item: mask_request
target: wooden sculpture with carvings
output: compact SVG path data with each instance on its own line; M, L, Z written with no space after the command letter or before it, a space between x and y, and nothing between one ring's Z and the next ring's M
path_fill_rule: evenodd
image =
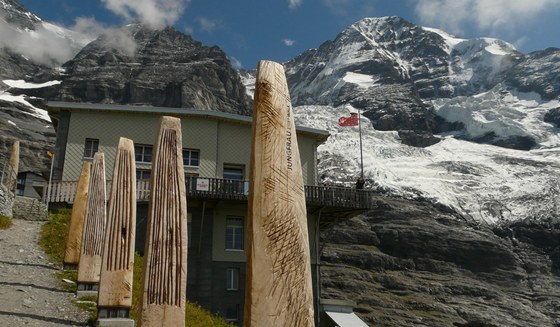
M155 153L152 168L151 190L147 226L146 245L144 255L143 288L140 313L140 327L167 326L185 326L186 284L187 258L186 192L182 156L182 136L180 119L166 116L161 118L159 132L154 148Z
M12 146L9 159L8 165L5 170L5 174L3 184L8 190L15 193L16 190L17 178L19 167L19 156L20 142L19 140L15 140Z
M84 222L81 251L80 260L78 270L78 292L83 291L96 291L97 289L100 277L101 261L105 232L106 218L106 187L104 157L104 153L98 152L94 155L92 164L90 181L88 191L88 198Z
M128 318L129 310L132 304L132 283L134 260L134 253L136 218L136 175L134 145L132 140L120 137L115 160L107 220L104 242L98 300L99 318Z
M90 177L91 163L85 161L82 166L81 174L77 186L76 193L72 207L71 217L68 238L65 251L64 261L64 269L69 270L77 270L80 258L84 220L88 196L88 192Z
M258 66L253 113L253 132L249 200L247 264L247 275L244 316L244 326L258 327L263 326L313 326L314 318L310 258L303 179L299 152L288 90L283 67L279 64L268 61L261 61Z

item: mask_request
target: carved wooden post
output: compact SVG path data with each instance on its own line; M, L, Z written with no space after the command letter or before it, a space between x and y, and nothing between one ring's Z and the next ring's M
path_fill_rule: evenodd
M104 154L98 151L93 158L86 211L84 222L80 260L78 270L78 296L92 295L96 296L100 277L101 259L106 221L106 187L104 161Z
M132 140L120 137L114 167L104 243L99 288L98 303L99 321L101 326L110 321L104 318L128 318L130 308L132 304L132 283L134 260L134 252L136 217L136 188L134 144ZM133 320L125 319L129 321L133 326Z
M182 155L182 137L180 119L171 117L161 117L159 132L154 148L155 152L152 168L151 191L147 227L146 245L144 254L143 289L140 313L140 326L144 327L161 326L185 326L186 284L187 259L186 196Z
M280 64L268 61L261 61L258 66L253 113L253 133L249 197L247 271L244 326L314 326L314 321L310 257L304 189L300 158L288 89L283 68Z
M17 182L17 178L19 166L19 154L20 142L19 140L15 140L12 146L11 152L10 154L8 166L6 170L6 174L3 181L4 186L9 190L15 194Z
M83 232L84 220L86 210L88 195L88 191L90 180L91 163L87 162L83 162L82 168L76 191L72 209L70 224L64 259L64 270L77 270L80 259L81 248Z

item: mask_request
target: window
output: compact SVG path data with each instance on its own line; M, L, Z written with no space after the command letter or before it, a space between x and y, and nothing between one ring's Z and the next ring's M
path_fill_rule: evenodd
M92 139L86 138L85 142L84 157L85 158L93 158L95 153L98 152L99 140L97 139Z
M25 192L25 175L21 175L17 177L16 184L16 195L23 196Z
M226 271L227 276L226 281L226 290L231 291L235 291L239 290L239 269L235 268L227 268Z
M226 220L225 243L225 250L244 250L243 238L244 240L244 221L243 217L227 217Z
M152 145L135 145L135 158L136 162L152 163Z
M242 180L244 179L243 166L225 165L224 166L223 173L223 177L224 179L237 180Z
M195 149L183 149L182 153L183 155L183 162L184 166L199 166L199 150Z
M151 171L149 170L137 170L136 173L136 180L149 180L151 176Z
M227 307L225 313L225 319L228 321L233 321L231 322L238 321L239 317L239 304L235 304L237 305L232 305Z

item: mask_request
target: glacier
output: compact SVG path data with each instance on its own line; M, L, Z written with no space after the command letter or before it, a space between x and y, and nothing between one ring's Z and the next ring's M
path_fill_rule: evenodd
M362 116L361 125L363 149L364 175L370 188L376 189L389 195L397 195L412 199L422 197L452 208L473 222L492 225L524 219L546 219L554 215L560 215L560 150L556 135L551 132L545 143L554 139L554 145L528 151L510 149L458 139L450 135L440 135L442 141L425 149L402 144L396 131L379 131L374 129L368 119ZM318 148L319 171L324 183L346 186L353 186L360 173L359 127L342 127L338 125L338 118L358 110L348 105L336 107L311 105L292 108L298 124L329 131L331 135L327 141ZM509 127L535 132L539 126L534 120L519 121L513 120L503 120L500 126L504 131ZM460 116L449 109L449 115ZM545 122L540 127L551 128ZM464 110L456 104L456 111Z

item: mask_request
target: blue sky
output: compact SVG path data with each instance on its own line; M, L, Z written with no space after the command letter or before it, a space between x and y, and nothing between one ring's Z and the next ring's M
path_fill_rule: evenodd
M315 48L325 41L334 39L339 32L361 18L393 15L402 17L414 23L439 28L463 38L469 38L486 36L500 38L515 45L522 53L551 47L560 47L560 0L250 0L43 0L19 0L26 8L45 20L72 28L76 26L76 20L84 17L104 27L115 27L133 20L141 20L154 26L171 25L180 31L189 34L206 45L217 45L225 51L236 66L253 69L261 58L283 62L310 48Z

